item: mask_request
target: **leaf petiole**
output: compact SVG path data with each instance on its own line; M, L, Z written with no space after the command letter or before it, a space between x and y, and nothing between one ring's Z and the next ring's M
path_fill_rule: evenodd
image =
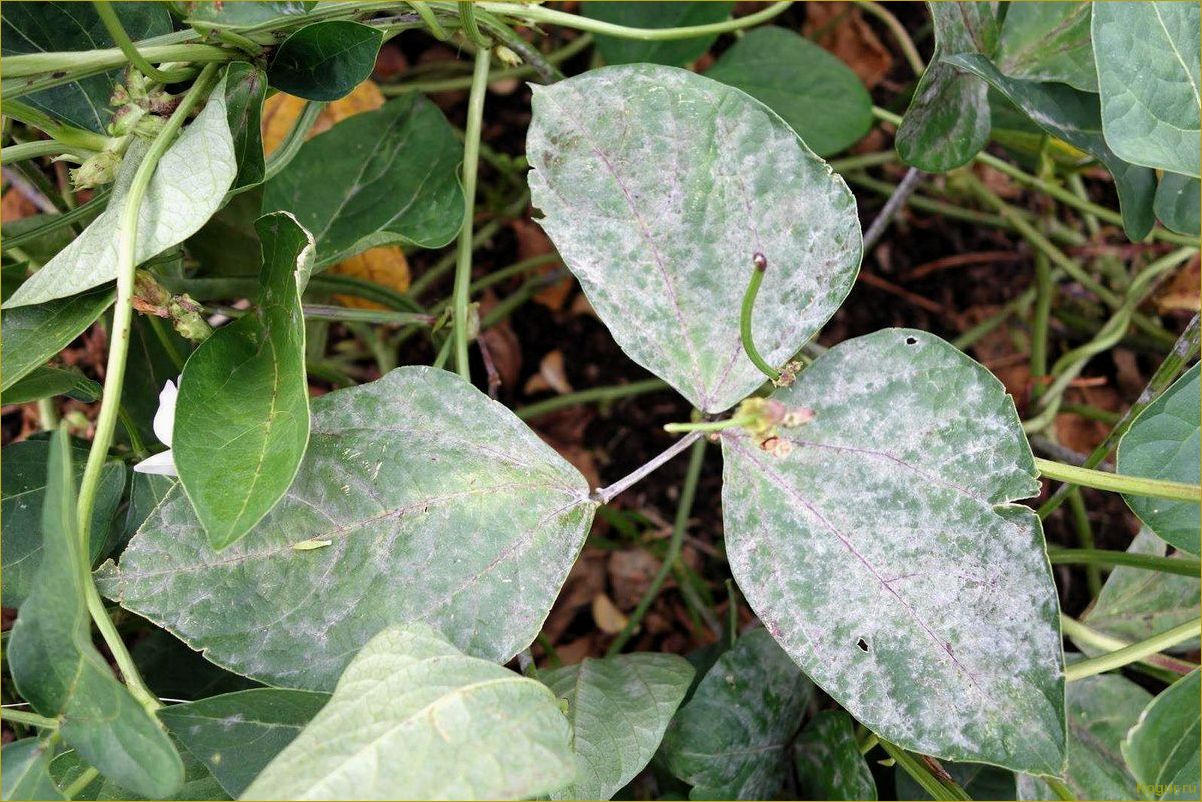
M1035 466L1043 477L1095 489L1179 501L1199 502L1202 498L1202 486L1127 475L1115 474L1056 462L1036 457Z
M740 320L740 334L743 347L747 355L759 370L774 382L780 379L781 373L770 365L759 353L754 344L752 332L752 314L754 305L768 265L766 257L758 252L753 255L753 268L752 276L744 295L741 307Z

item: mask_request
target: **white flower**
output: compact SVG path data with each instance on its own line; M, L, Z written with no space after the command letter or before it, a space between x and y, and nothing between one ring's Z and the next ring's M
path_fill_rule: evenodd
M160 393L158 409L154 417L152 425L155 434L162 443L168 446L168 450L154 455L135 465L134 470L141 473L173 476L177 474L171 449L174 419L178 391L176 383L168 379Z

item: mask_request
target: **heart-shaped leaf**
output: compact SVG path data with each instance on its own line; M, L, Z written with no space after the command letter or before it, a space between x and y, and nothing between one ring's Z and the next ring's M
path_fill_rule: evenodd
M61 720L58 731L64 741L106 776L144 797L163 798L173 793L183 781L183 765L166 732L118 680L91 640L91 620L87 611L85 583L90 582L76 527L75 482L69 443L63 429L51 437L42 526L44 546L38 572L11 632L7 657L14 685L37 713Z
M237 172L233 140L228 126L225 99L226 78L222 78L211 94L205 107L162 156L146 191L139 213L135 260L138 264L187 239L218 209ZM69 296L116 279L119 221L133 178L150 145L135 136L123 158L106 210L61 252L23 283L8 300L5 307L25 306Z
M585 479L508 410L451 373L426 367L404 367L375 382L313 399L310 444L296 479L274 510L241 540L220 553L212 548L187 499L176 491L158 507L130 543L105 590L123 605L171 630L219 665L278 686L328 691L354 653L377 632L390 625L421 619L438 626L466 653L505 662L533 641L582 545L595 508Z
M582 16L612 24L638 28L668 28L697 26L719 22L728 18L736 4L722 0L697 2L688 0L650 1L637 3L590 0L581 5ZM651 63L677 67L685 66L705 53L717 38L716 34L705 36L657 41L642 41L635 39L601 34L596 37L598 49L607 64Z
M1202 684L1199 670L1194 670L1157 696L1145 709L1122 743L1122 752L1133 774L1142 785L1167 790L1172 786L1174 795L1197 789L1202 758L1199 745L1202 740L1202 722L1199 711L1202 706ZM1155 796L1162 797L1168 795L1158 790Z
M1195 484L1199 481L1200 463L1200 366L1196 364L1138 415L1120 441L1116 461L1117 472L1123 474ZM1174 501L1143 496L1124 495L1127 504L1152 531L1172 545L1195 555L1202 554L1200 539L1200 511L1198 502Z
M242 537L271 510L295 478L309 438L309 414L305 359L305 326L300 298L311 272L315 247L312 236L285 212L263 216L255 225L262 245L261 292L256 308L233 323L221 328L197 348L184 367L176 409L172 448L180 480L212 546L219 551Z
M1011 77L1039 81L1063 82L1083 91L1098 92L1098 83L1092 48L1090 27L1092 3L1087 0L1049 2L1015 3L1009 6L1001 30L997 57L1000 71Z
M847 187L775 113L743 92L684 70L645 64L597 69L549 86L533 86L533 117L527 140L532 201L546 216L540 221L618 343L633 359L669 382L696 406L710 413L727 409L763 383L764 377L744 353L739 334L739 309L757 251L770 263L753 315L755 342L768 361L783 365L834 313L854 282L861 254L861 239L854 199Z
M553 694L544 686L487 661L462 655L437 632L422 624L384 630L367 643L345 671L330 700L298 738L280 753L244 793L248 799L525 799L543 795L571 781L575 771L568 724Z
M1197 177L1201 175L1199 148L1202 101L1202 44L1199 37L1202 14L1194 2L1094 3L1092 31L1101 102L1101 118L1107 144L1122 158L1131 163Z
M991 4L978 2L927 2L934 27L935 51L918 84L895 138L898 154L905 163L930 172L944 172L968 162L985 146L990 132L990 116L986 86L973 76L967 75L944 62L945 55L961 53L984 53L991 56L996 49L998 33L995 13Z
M577 767L575 782L569 787L559 789L550 796L556 799L609 799L636 776L653 757L672 718L692 681L694 670L684 658L669 654L630 654L601 659L586 658L582 663L540 673L540 678L556 696L568 702L568 717L573 729L572 745Z
M332 101L341 98L370 75L383 40L383 33L377 28L348 20L324 20L300 28L281 43L274 53L268 72L271 85L289 94L315 101Z
M877 790L875 781L855 739L854 722L843 710L817 712L794 741L794 760L800 793L808 799L845 800L877 800Z
M1057 600L1038 517L1031 509L1010 503L1038 492L1033 459L1011 398L992 374L941 339L919 331L891 329L842 343L812 363L794 385L770 396L787 408L812 410L813 421L764 438L736 428L722 431L724 460L723 519L730 566L753 609L807 675L872 731L908 749L954 760L978 760L1040 774L1059 774L1064 752L1063 674Z
M772 799L782 787L790 766L789 743L814 688L764 629L755 629L740 636L733 647L718 658L673 720L663 742L663 753L672 774L693 786L690 799Z

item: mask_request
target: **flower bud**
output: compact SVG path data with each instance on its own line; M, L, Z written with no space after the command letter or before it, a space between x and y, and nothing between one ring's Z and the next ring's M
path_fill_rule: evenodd
M82 163L80 167L70 170L69 174L73 187L77 191L95 187L110 183L115 179L118 168L121 162L121 156L111 151L103 151L90 157Z

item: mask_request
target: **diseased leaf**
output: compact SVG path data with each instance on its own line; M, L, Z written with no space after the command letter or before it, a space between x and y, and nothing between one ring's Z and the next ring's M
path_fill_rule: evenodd
M1200 417L1199 364L1195 364L1139 414L1119 442L1115 469L1122 474L1194 484L1198 483L1200 472ZM1174 546L1195 555L1202 554L1200 546L1200 514L1198 502L1174 501L1144 496L1124 495L1124 499L1132 510L1154 533Z
M1118 565L1108 576L1096 600L1082 616L1082 621L1095 630L1127 642L1137 642L1198 617L1202 612L1199 601L1200 585L1199 578ZM1132 553L1165 556L1166 544L1145 526L1127 549ZM1077 643L1083 652L1092 656L1104 651L1083 643ZM1174 649L1182 651L1197 647L1197 640Z
M188 12L187 22L201 22L212 27L238 29L276 22L294 17L299 24L317 2L307 0L260 0L254 3L192 0L185 4Z
M317 240L319 268L369 248L393 243L410 243L426 248L442 247L454 239L462 225L463 201L457 170L463 151L441 111L418 93L409 93L387 103L380 110L356 115L307 142L286 169L266 184L262 211L289 210Z
M1120 157L1131 163L1196 177L1200 177L1199 139L1202 134L1199 111L1202 106L1202 44L1200 40L1202 13L1195 2L1148 2L1094 3L1092 30L1101 101L1101 119L1107 143Z
M817 712L794 741L794 761L800 794L807 799L845 800L877 800L877 788L871 772L862 755L854 733L854 721L842 710Z
M905 748L946 759L984 761L1034 773L1059 774L1064 754L1063 674L1057 599L1038 516L1012 501L1038 493L1033 458L1011 398L993 375L940 338L916 330L890 329L839 344L809 366L795 384L770 396L788 408L813 410L812 422L780 431L765 447L742 428L723 430L723 518L728 557L734 578L767 628L809 677L870 730Z
M100 384L86 377L75 368L58 368L45 366L38 367L10 387L3 395L3 404L22 404L59 395L65 395L80 401L91 402L99 399L102 388Z
M265 688L241 691L162 708L157 714L175 737L208 768L226 793L235 798L242 794L254 779L283 748L289 745L329 700L329 694L304 691Z
M0 555L3 559L1 590L3 606L18 608L34 588L42 557L44 537L42 525L47 486L50 443L45 440L27 440L0 448L0 474L4 475L0 489ZM125 479L125 469L122 463L113 460L103 467L91 518L90 554L93 563L102 556L111 524L121 500ZM73 461L76 482L82 477L87 449L73 448Z
M1197 781L1202 755L1199 750L1202 739L1200 672L1195 670L1159 694L1144 710L1135 726L1128 732L1122 744L1122 753L1133 774L1142 785L1162 789L1172 786L1184 786L1173 790L1198 793ZM1159 799L1166 795L1159 789L1154 796Z
M61 739L109 778L140 795L159 799L174 793L183 781L183 764L164 730L118 680L91 640L91 621L86 606L85 583L89 582L76 528L75 477L66 430L59 430L51 439L42 525L44 541L41 564L12 629L7 654L11 676L21 696L41 715L59 719Z
M139 264L179 243L196 232L219 207L237 172L233 142L226 118L225 77L212 92L205 107L163 155L148 186L139 214L135 260ZM107 208L86 230L17 289L5 304L8 308L40 303L72 295L116 279L119 221L135 172L151 145L135 136L125 154Z
M1182 234L1200 236L1200 205L1202 205L1202 187L1198 178L1189 177L1173 173L1165 173L1161 178L1156 191L1154 202L1155 215L1165 227Z
M116 47L91 3L67 2L26 2L11 0L0 11L0 39L4 56L59 51L85 51ZM116 108L109 105L115 86L122 80L122 70L111 70L72 82L22 96L21 100L71 125L104 134ZM127 34L135 42L170 33L172 29L170 14L166 5L160 2L120 2L112 7ZM14 81L14 88L20 88L20 81Z
M711 2L665 2L652 0L638 3L591 0L581 5L582 16L608 23L637 28L660 28L691 27L719 22L728 18L736 5L732 2L717 1ZM597 47L607 64L614 65L645 62L677 67L685 66L705 53L716 40L717 35L659 41L644 41L601 34L596 36Z
M324 20L307 25L288 36L275 51L267 73L272 86L289 94L315 101L333 101L344 96L370 75L383 40L381 29L348 20Z
M1021 109L1046 132L1095 157L1111 172L1119 198L1125 232L1130 239L1139 240L1148 234L1154 222L1152 206L1155 190L1155 177L1151 170L1130 164L1114 154L1103 137L1097 96L1076 90L1066 85L1009 78L1001 74L989 60L980 55L968 54L947 57L948 62L986 80Z
M31 737L5 744L0 752L0 762L3 766L3 771L0 775L0 797L4 800L61 800L66 798L54 784L49 773L51 746L45 741Z
M437 625L467 653L498 661L508 660L533 641L588 533L595 506L584 478L506 409L451 373L416 365L395 370L377 381L313 399L311 443L296 479L276 508L242 540L219 553L212 549L188 501L177 491L161 504L130 543L104 590L126 607L169 629L219 665L278 686L328 691L355 651L386 626L418 620ZM329 539L331 546L302 552L291 548L297 541Z
M995 766L971 763L956 763L945 761L940 764L962 789L975 800L1013 800L1017 799L1016 778L1015 773ZM932 800L931 795L923 788L899 765L894 772L897 800Z
M68 298L13 309L6 306L0 314L0 329L3 333L3 375L0 381L0 391L6 391L24 377L44 364L90 326L113 302L115 292L110 287L84 293Z
M833 314L854 282L861 255L861 239L854 198L840 177L815 156L777 114L743 92L683 70L647 65L602 68L547 86L533 86L533 117L526 141L532 202L546 215L540 222L620 346L633 359L669 382L696 406L709 413L725 410L764 383L764 377L744 353L739 334L739 310L756 251L765 254L769 265L753 317L755 343L770 363L784 364Z
M967 75L945 62L946 56L961 53L983 53L992 57L997 47L997 22L992 4L981 2L927 2L934 28L935 51L915 90L913 97L895 137L898 154L905 163L930 172L944 172L967 163L984 147L989 138L990 120L986 86L974 76Z
M226 67L225 94L228 126L232 136L235 163L237 164L237 174L231 186L233 190L245 189L263 182L265 166L260 119L267 88L267 78L263 70L244 62L235 62Z
M1000 71L1008 76L1027 80L1061 82L1083 91L1098 92L1098 84L1090 33L1091 3L1086 0L1059 2L1050 0L1046 2L1018 2L1010 4L1001 28L997 58Z
M571 781L576 767L570 747L570 728L553 694L544 686L487 661L463 655L438 633L421 623L384 630L367 643L347 668L329 701L302 733L269 764L244 794L249 799L521 799L541 796Z
M859 78L847 65L815 43L782 27L766 26L751 31L725 51L714 66L706 71L705 76L741 90L767 105L789 124L807 146L820 157L835 153L853 144L868 132L872 125L872 100ZM813 113L817 107L823 111L819 114Z
M285 212L261 217L256 226L262 246L261 293L255 310L217 331L199 346L185 365L177 401L172 449L180 481L214 549L221 550L245 535L273 508L295 478L309 439L308 390L305 363L305 330L301 296L311 271L315 246L312 236Z
M1149 693L1120 675L1111 674L1088 677L1066 685L1066 698L1068 727L1067 760L1064 782L1078 799L1117 800L1143 798L1137 791L1135 780L1127 770L1120 748L1123 739L1152 697ZM1017 780L1018 798L1025 800L1056 800L1060 798L1041 780L1021 773Z
M609 799L636 776L653 757L674 714L690 684L694 671L687 661L675 654L624 654L602 659L586 658L582 663L540 673L540 679L558 697L568 702L567 714L572 727L572 750L575 754L576 776L574 783L551 794L553 799Z
M780 789L788 772L790 741L814 688L765 630L757 628L740 636L733 648L722 654L702 679L689 701L678 712L664 738L663 753L671 773L693 786L690 799L772 799Z

